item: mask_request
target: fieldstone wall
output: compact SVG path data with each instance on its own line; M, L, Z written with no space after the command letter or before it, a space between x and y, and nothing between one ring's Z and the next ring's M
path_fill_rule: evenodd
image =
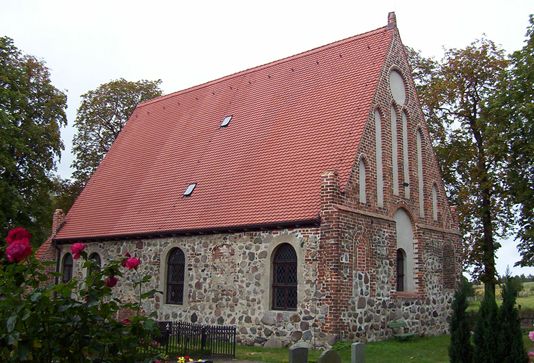
M245 344L259 344L269 346L284 346L302 340L317 346L323 345L329 337L320 330L329 309L317 305L317 256L320 234L319 228L289 230L189 236L180 237L122 241L88 242L87 253L98 252L103 261L122 256L127 252L142 259L142 263L138 271L126 271L124 277L114 289L117 296L126 301L138 301L138 291L134 291L132 282L144 274L152 277L143 288L143 292L153 288L166 292L166 260L171 248L178 247L182 249L186 257L186 273L183 305L166 304L164 294L157 294L155 298L144 302L142 311L149 313L156 311L159 320L178 320L206 324L238 325L238 341ZM290 243L298 254L298 307L296 311L273 311L270 306L271 260L273 251L280 243ZM74 275L80 278L86 273L78 261L74 267ZM63 255L71 246L61 246Z
M417 237L414 242L418 248L416 266L417 290L400 292L396 290L396 267L395 263L396 241L394 220L379 220L353 211L351 218L347 216L346 220L352 219L352 223L347 223L344 227L343 238L349 246L348 250L352 258L347 265L351 272L347 282L351 296L341 295L347 298L340 303L346 305L341 316L342 330L339 335L345 339L360 341L372 341L390 338L393 333L387 324L392 320L402 319L407 322L409 331L418 335L433 335L447 333L454 288L445 288L443 281L448 278L454 279L459 271L444 268L445 265L459 266L459 256L447 261L443 252L446 246L459 240L458 235L418 226ZM449 272L454 276L446 276Z

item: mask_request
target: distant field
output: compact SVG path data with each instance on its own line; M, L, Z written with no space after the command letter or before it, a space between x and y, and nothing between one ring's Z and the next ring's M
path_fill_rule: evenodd
M530 310L534 311L534 282L523 282L523 290L519 294L517 301L518 306L523 310ZM467 311L478 311L484 293L484 289L483 285L474 285L475 294L475 298L471 300ZM496 290L497 304L500 305L502 301L501 296L501 289L497 285Z

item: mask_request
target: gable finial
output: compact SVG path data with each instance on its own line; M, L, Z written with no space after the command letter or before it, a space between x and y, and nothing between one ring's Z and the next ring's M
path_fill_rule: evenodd
M388 29L392 29L397 27L397 24L395 12L389 12L388 15L388 22L387 27Z

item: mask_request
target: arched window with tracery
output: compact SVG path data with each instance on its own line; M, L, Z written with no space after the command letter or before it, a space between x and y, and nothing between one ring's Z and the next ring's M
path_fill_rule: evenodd
M295 250L290 244L284 243L277 247L274 253L272 265L273 276L272 281L272 310L296 310L297 306L297 256Z
M69 282L72 278L73 274L73 259L71 254L70 253L66 253L63 257L62 266L62 282L67 283L65 282Z
M184 296L185 258L183 251L179 248L174 248L169 252L167 263L167 279L166 302L168 304L176 304L180 305L183 304Z

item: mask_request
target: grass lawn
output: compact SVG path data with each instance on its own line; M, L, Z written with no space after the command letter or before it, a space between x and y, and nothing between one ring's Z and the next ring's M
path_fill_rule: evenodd
M414 338L413 340L405 342L400 342L392 340L380 342L367 343L365 353L366 363L375 363L396 362L394 363L415 362L427 363L434 362L448 362L448 352L449 336L438 336L434 337ZM288 362L288 348L263 348L244 346L238 346L237 351L236 358L244 360L254 360L263 362L278 363ZM343 362L349 363L351 358L350 343L337 343L337 349L341 356ZM319 350L311 350L309 354L309 363L317 362L321 352Z
M405 342L400 342L392 340L370 343L366 344L365 353L365 359L366 363L386 363L390 362L399 363L445 363L449 362L448 353L448 349L450 338L447 334L442 336L414 338L413 340ZM240 360L247 360L274 363L288 363L288 348L262 348L246 346L238 346L237 351L236 358ZM341 342L336 344L336 348L340 354L343 362L350 363L351 356L350 343ZM311 350L309 354L309 362L313 363L317 361L321 353L319 350ZM530 349L533 345L526 334L524 336L524 344L526 350Z

